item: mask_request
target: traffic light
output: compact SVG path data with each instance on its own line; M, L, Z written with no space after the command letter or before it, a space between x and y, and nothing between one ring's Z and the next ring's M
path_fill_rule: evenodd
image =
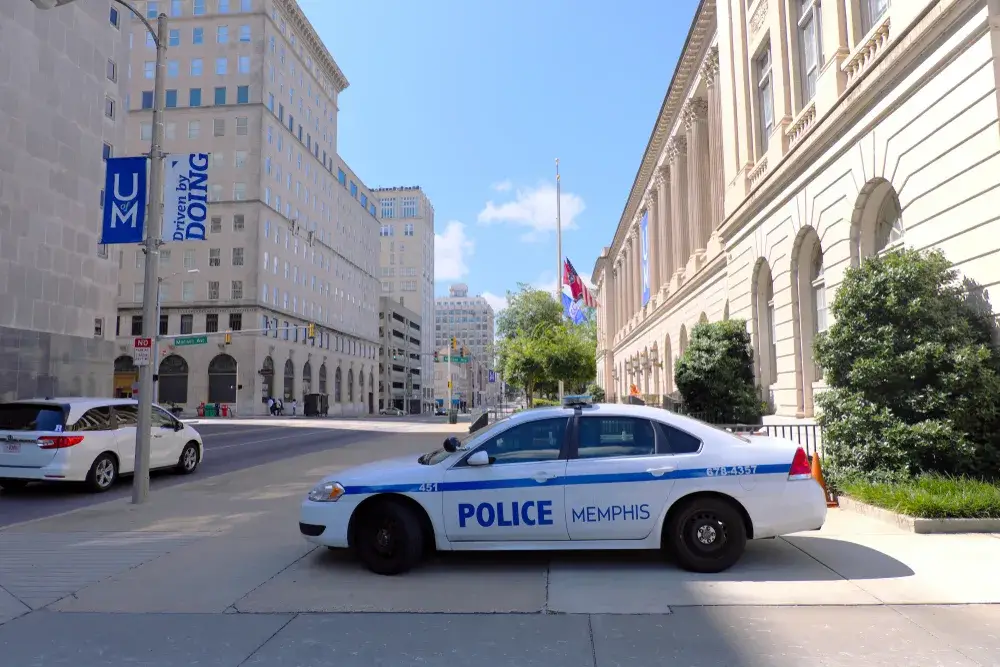
M451 342L451 349L455 350L456 348L457 350L457 339L456 337L452 337Z
M438 351L434 351L433 353L433 357L434 363L438 363L439 361L439 353Z
M392 357L394 361L397 360L397 355L398 349L396 348L392 348Z
M307 337L311 339L315 339L315 323L311 322L307 324Z
M232 336L231 331L227 331L225 334L224 343L229 346L232 342Z

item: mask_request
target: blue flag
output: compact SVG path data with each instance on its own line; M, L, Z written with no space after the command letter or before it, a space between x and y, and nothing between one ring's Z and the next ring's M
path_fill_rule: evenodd
M562 297L564 309L564 315L575 324L579 324L585 321L586 317L581 307L581 301L574 301L570 295L562 291Z

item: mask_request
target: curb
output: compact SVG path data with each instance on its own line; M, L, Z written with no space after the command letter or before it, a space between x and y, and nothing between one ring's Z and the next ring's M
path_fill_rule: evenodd
M903 530L917 534L952 534L995 533L1000 534L1000 519L954 518L919 518L906 515L859 502L841 494L838 498L840 508L893 525Z

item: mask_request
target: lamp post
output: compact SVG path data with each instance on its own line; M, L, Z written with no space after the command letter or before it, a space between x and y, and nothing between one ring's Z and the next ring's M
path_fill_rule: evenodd
M149 158L149 204L143 249L146 257L144 279L143 304L143 337L155 340L158 330L158 291L159 247L162 243L160 236L162 227L164 155L162 150L163 136L163 114L165 106L165 69L168 41L167 16L161 12L157 17L155 28L137 9L124 0L110 0L126 9L141 21L154 40L156 50L152 121L152 137ZM149 473L154 369L151 365L140 367L138 413L132 495L132 502L137 505L147 500L149 492ZM37 9L46 10L70 4L76 0L31 0Z

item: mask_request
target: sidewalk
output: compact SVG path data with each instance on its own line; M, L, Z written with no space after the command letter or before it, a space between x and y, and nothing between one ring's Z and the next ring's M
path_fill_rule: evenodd
M430 656L425 665L517 665L659 664L667 637L679 647L669 653L682 663L748 665L743 652L753 649L767 665L801 665L807 655L792 649L814 641L807 654L861 647L853 657L871 656L871 664L991 664L1000 653L1000 607L978 605L999 603L1000 535L915 535L835 509L824 531L752 543L742 563L722 575L692 575L647 554L445 554L403 577L378 577L362 569L351 557L308 546L297 532L297 510L301 497L322 475L373 459L422 452L437 445L442 433L387 435L377 452L361 443L154 491L149 504L134 506L122 500L0 530L0 664L50 666L90 645L90 664L121 665L145 655L149 665L243 664L292 665L372 665L392 655ZM879 662L873 658L893 650L900 662ZM499 647L507 653L503 661L488 660ZM925 653L941 662L920 662Z

